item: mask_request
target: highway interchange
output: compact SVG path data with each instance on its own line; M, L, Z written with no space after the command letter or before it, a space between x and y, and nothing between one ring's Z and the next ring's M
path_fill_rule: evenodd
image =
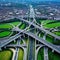
M0 50L2 50L2 47L16 47L15 57L14 57L14 60L17 60L18 59L18 52L19 52L19 48L21 48L24 49L24 58L23 58L25 60L27 59L26 56L27 56L27 45L25 43L23 45L20 45L20 43L19 43L20 39L19 40L17 40L17 44L11 44L11 45L8 45L10 42L15 41L17 38L20 38L24 34L28 35L28 37L31 37L35 39L35 41L34 40L32 41L30 40L30 43L29 43L28 60L37 60L37 55L39 50L41 47L44 47L44 60L49 60L49 57L48 57L48 48L50 48L60 54L60 48L58 46L55 46L55 45L49 42L46 41L46 36L48 34L54 37L56 39L60 40L60 37L50 32L50 31L46 30L42 27L38 25L38 26L35 18L35 12L34 12L34 8L32 7L32 5L30 5L30 11L29 12L30 14L29 14L29 20L25 20L26 19L20 18L20 17L16 17L17 19L20 19L20 21L24 22L25 23L29 24L29 26L25 28L24 30L19 29L18 25L18 26L13 28L12 31L17 31L17 32L20 32L15 35L10 37L9 39L5 39L6 40L0 41L1 43L0 43ZM34 29L38 29L39 31L43 31L44 32L44 35L43 38L41 38L37 35L38 33L37 34L34 34L34 33L30 32L30 30L28 30L28 28L32 29L30 28L32 26L34 27ZM33 54L34 51L33 50L34 49L34 46L36 48L36 46L39 46L39 48L35 51L35 55ZM36 41L38 41L41 42L42 44L39 44L37 45L35 44L36 43ZM30 21L32 17L33 18L32 21ZM22 35L21 33L23 33ZM20 25L20 24L19 24ZM34 57L35 56L35 57Z

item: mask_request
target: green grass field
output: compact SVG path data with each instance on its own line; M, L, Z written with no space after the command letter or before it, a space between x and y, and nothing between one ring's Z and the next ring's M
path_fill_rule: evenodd
M43 25L46 25L48 23L54 22L54 20L45 20L41 21L42 26Z
M44 60L44 49L40 49L38 53L37 60Z
M28 38L25 39L26 44L30 43L29 42Z
M19 27L20 29L24 29L26 26L27 25L22 23Z
M12 33L9 31L2 31L4 32L0 32L0 38L6 37L10 35Z
M12 29L13 26L11 25L17 26L19 23L20 25L21 23L20 29L24 29L25 28L25 24L21 24L23 22L16 21L18 22L5 23L1 24L0 25L1 30L3 28L8 29ZM9 36L11 33L10 31L2 31L4 32L0 32L0 38Z
M52 36L47 35L46 38L47 41L51 43L53 43L54 39Z
M60 60L60 54L59 54L55 52L53 52L49 49L48 53L49 59L50 60Z
M23 41L21 39L20 44L23 44Z
M24 52L22 49L19 49L18 58L18 60L23 60Z
M46 28L52 28L59 27L60 26L60 22L56 22L58 23L47 24L42 27Z
M11 22L11 24L13 24L14 26L18 26L16 25L23 23L21 22Z
M52 28L59 27L60 25L60 21L50 20L41 20L41 24L42 24L44 28ZM55 44L59 45L60 43L60 41L56 40L58 41L54 41L54 38L50 36L46 36L46 39L47 41L52 43ZM60 31L54 31L56 32L52 32L55 34L59 36L60 36ZM43 34L40 34L40 36L43 36Z
M52 52L51 49L49 49L48 54L49 60L60 60L60 54L56 53L57 52ZM44 50L42 49L40 49L38 53L37 60L44 60L44 52L43 54Z
M0 28L6 28L11 29L13 27L8 23L3 23L5 24L0 24Z
M49 35L46 36L46 41L57 45L60 45L60 40L56 40L56 42L53 37ZM39 37L43 37L44 34L41 32L39 33Z
M16 22L6 23L0 24L0 28L2 29L3 28L8 29L12 29L13 25L12 27L12 23L14 26L18 26L17 25L22 23L23 22L18 22L20 21ZM0 32L0 38L6 37L10 35L12 33L9 31L2 31L4 32ZM21 28L23 28L22 26Z
M5 51L0 51L0 60L11 60L12 58L13 53L12 52L11 50L3 50Z
M40 21L44 28L52 28L59 27L60 25L60 21L50 20L42 20Z
M12 25L16 26L20 23L22 22L12 22L10 23L6 23L0 24L0 28L5 28L12 29L13 26L10 24L14 24Z
M39 24L46 25L48 23L54 22L54 20L36 20Z
M60 35L60 31L55 31L54 34L58 35L59 37Z

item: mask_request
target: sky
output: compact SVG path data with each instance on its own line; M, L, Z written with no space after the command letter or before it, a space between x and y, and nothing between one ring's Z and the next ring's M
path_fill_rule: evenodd
M40 1L60 1L60 0L37 0ZM16 1L14 0L0 0L3 1ZM18 1L20 0L16 0ZM28 1L29 1L30 0L28 0ZM34 0L34 1L35 1L36 0Z
M0 0L1 1L8 1L12 2L10 1L14 2L19 1L17 2L24 1L56 1L60 2L60 0Z

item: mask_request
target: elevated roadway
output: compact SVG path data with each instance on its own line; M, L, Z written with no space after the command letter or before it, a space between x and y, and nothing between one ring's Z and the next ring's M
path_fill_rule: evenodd
M24 31L23 33L28 35L29 36L33 37L34 39L42 43L48 47L54 50L59 53L60 53L60 49L54 45L52 43L48 42L42 38L41 38L30 32ZM13 37L15 38L10 38L10 40L8 40L2 44L0 44L0 47L2 47L6 45L12 41L15 41L13 40L17 38L22 35L19 34L15 36ZM19 31L22 32L22 30Z

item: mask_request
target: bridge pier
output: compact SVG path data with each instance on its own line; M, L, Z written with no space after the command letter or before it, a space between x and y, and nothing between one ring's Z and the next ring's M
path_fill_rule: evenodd
M0 47L0 52L2 50Z
M23 37L25 37L25 34L23 32Z
M18 58L18 56L19 48L16 48L14 59L15 60L19 59Z
M45 32L43 38L45 41L46 39L47 34Z
M51 51L54 53L54 50Z
M42 44L38 44L35 46L39 48L36 49L35 56L35 60L37 60L38 56L38 53L41 48L45 46Z
M39 29L35 28L36 31L36 35L39 36ZM41 42L37 41L38 44Z
M3 47L6 49L6 46Z
M14 40L14 44L16 41L17 40Z
M46 47L44 47L44 60L49 60L48 55L48 48Z
M56 38L54 38L54 42L56 42Z
M23 60L27 60L27 48L24 48L24 56Z
M44 47L44 60L49 60L48 55L48 48L46 47ZM46 35L48 34L44 33L43 39L46 40Z

